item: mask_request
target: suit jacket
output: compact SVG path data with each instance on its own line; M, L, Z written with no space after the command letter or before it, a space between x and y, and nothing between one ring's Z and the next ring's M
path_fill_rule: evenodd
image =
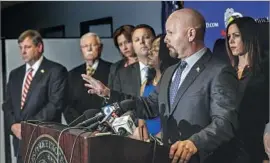
M230 140L234 135L234 131L237 127L237 108L239 101L237 97L238 93L238 80L234 69L230 66L212 57L212 54L209 49L193 66L180 87L175 98L174 104L170 108L169 99L169 89L173 75L178 65L174 65L168 68L163 75L155 92L154 92L147 98L140 97L135 99L136 106L127 109L135 110L137 115L141 118L149 118L156 117L159 113L161 118L163 143L168 144L175 143L176 141L190 139L198 149L201 161L202 163L205 158L222 144ZM111 98L117 98L117 100L126 98L125 95L118 93L120 92L111 91Z
M110 70L108 82L108 86L110 89L114 89L114 85L115 77L116 77L118 72L120 68L124 68L125 60L123 59L119 61L116 61L118 62L112 64L110 68Z
M103 98L100 97L96 95L88 94L88 89L84 86L85 82L82 78L80 74L86 74L86 64L84 63L69 71L68 76L68 105L64 113L65 118L68 124L74 120L81 115L87 110L90 109L99 109L102 107L103 103ZM94 78L102 82L103 84L107 85L108 81L108 77L110 69L111 63L105 61L101 59L99 59L99 63L97 68L94 74L93 73L93 78Z
M240 81L241 87L241 93L243 94L243 98L240 105L239 118L240 125L237 134L238 137L243 143L246 151L250 157L250 162L262 162L263 158L267 157L264 151L263 139L264 129L269 120L269 85L268 74L267 76L261 71L257 71L255 75L246 68L243 73L243 77Z
M121 69L119 69L118 73L117 73L115 78L113 90L125 93L126 94L127 94L135 96L140 96L141 78L140 71L140 67L139 62L137 62L125 68Z
M65 98L67 79L67 72L66 68L59 64L55 62L49 60L44 57L30 85L30 86L23 109L20 109L21 105L21 95L23 83L26 71L26 65L23 65L11 71L9 76L9 80L7 86L6 98L3 105L3 109L6 117L8 129L11 129L11 126L15 123L20 123L21 121L32 120L46 121L61 122L61 114L65 106ZM14 135L14 149L16 150L18 147L18 140Z

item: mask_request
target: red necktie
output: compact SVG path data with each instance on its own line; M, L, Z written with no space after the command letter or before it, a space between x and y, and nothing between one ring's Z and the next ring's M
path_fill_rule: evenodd
M21 100L21 109L23 109L23 105L24 106L28 91L30 87L31 82L33 78L32 77L33 68L29 68L28 73L25 80L23 87L22 95Z

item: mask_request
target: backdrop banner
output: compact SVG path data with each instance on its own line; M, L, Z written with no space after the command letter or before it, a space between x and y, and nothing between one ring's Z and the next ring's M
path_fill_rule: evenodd
M264 22L269 22L269 2L265 1L256 2L254 1L234 1L236 2L230 1L225 2L221 1L212 2L208 1L207 2L197 1L185 1L184 4L184 8L192 8L198 10L204 17L206 21L206 35L205 40L206 46L212 49L215 42L218 38L222 38L226 35L225 33L226 25L227 25L229 21L233 20L233 18L238 17L245 16L249 16L253 18L257 21L261 23Z

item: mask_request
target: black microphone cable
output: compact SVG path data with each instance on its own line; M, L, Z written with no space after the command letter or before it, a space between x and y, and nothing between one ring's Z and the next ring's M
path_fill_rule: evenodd
M58 137L57 144L57 163L59 163L59 153L60 143L60 139L63 133L68 130L73 129L88 129L84 127L69 127L64 129L60 132L60 133ZM87 133L87 130L86 131Z
M70 163L72 162L74 152L75 146L77 142L77 140L79 137L80 136L88 131L83 131L77 135L75 139L72 147L71 154L69 162Z

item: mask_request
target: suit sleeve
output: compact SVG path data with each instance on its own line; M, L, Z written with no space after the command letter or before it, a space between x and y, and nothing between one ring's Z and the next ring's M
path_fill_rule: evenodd
M48 102L45 106L45 107L41 109L42 110L32 117L30 118L33 119L34 119L42 121L52 121L56 114L58 114L63 111L63 110L66 106L66 95L65 95L67 92L67 75L68 75L67 71L65 67L57 67L52 70L48 85Z
M66 97L67 101L67 106L64 112L64 116L67 122L67 123L71 123L74 120L81 115L76 109L75 107L76 105L77 100L74 97L73 89L76 89L72 83L74 76L70 71L68 74L67 86L68 84L67 88L68 88Z
M199 151L202 150L206 152L211 152L215 150L219 146L223 143L229 141L234 135L235 130L237 129L238 121L237 122L238 116L238 106L241 99L239 98L238 93L238 80L234 71L232 67L227 67L222 69L222 70L213 80L211 84L211 95L210 110L210 114L212 121L207 127L203 129L199 132L193 135L189 138L195 145Z
M127 99L131 99L134 101L133 105L128 107L123 108L121 109L125 112L129 110L134 111L136 114L138 118L145 119L149 119L157 117L159 114L158 104L158 100L159 86L157 86L156 90L153 92L147 97L138 97L122 93L118 91L112 90L111 89L111 93L109 103L126 100Z
M10 88L12 87L12 79L13 73L11 72L10 74L8 83L6 89L6 97L4 102L2 106L2 108L4 112L5 119L7 124L8 129L11 130L11 126L15 123L17 123L15 119L12 103L11 90Z

